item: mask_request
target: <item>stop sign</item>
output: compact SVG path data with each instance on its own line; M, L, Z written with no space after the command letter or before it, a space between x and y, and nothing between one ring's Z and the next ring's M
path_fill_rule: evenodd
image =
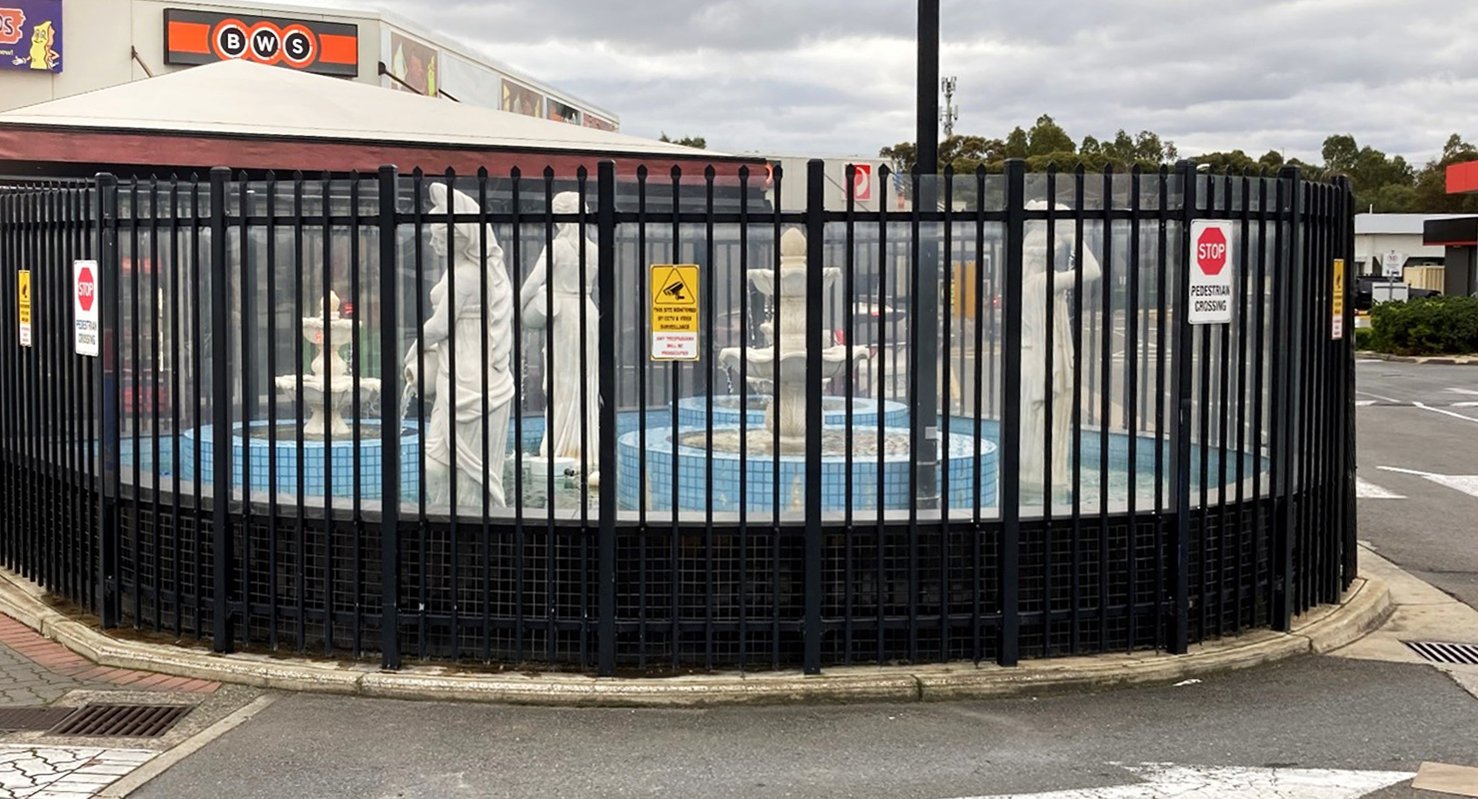
M79 308L84 312L90 312L95 302L96 290L95 278L91 269L85 265L79 269L77 277L76 295Z
M1210 276L1216 276L1225 268L1227 260L1227 241L1220 227L1211 226L1206 228L1196 242L1196 257L1197 263L1202 272Z

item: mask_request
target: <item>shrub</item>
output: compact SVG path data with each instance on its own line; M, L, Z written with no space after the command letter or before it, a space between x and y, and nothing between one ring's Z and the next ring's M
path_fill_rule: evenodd
M1357 351L1369 351L1373 349L1374 330L1370 328L1356 328L1355 333L1355 347Z
M1372 335L1370 343L1373 350L1404 355L1455 354L1478 352L1478 298L1455 296L1418 298L1409 302L1392 302L1377 304L1371 311Z

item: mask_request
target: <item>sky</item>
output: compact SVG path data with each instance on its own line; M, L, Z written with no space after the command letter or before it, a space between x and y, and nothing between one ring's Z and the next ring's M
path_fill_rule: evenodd
M1478 26L1478 3L1473 0L941 0L941 74L957 76L958 133L1000 137L1049 113L1076 139L1149 129L1175 142L1183 156L1241 148L1255 157L1270 149L1314 162L1327 135L1351 132L1358 142L1421 164L1436 156L1451 132L1478 139L1478 64L1470 38ZM902 0L298 0L299 4L343 5L387 11L620 115L623 132L639 135L704 136L712 150L779 155L875 155L880 147L914 139L916 3Z

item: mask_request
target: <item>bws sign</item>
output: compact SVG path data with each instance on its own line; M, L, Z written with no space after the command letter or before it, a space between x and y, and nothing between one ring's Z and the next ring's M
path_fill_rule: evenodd
M1197 220L1192 222L1189 279L1189 323L1194 325L1225 324L1232 322L1233 284L1232 222Z
M197 65L236 59L289 67L319 74L352 77L358 76L358 43L357 26L339 23L232 15L172 9L165 12L165 63L181 65Z

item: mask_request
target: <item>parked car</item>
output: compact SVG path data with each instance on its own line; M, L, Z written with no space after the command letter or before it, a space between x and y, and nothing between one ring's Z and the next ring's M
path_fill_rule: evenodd
M1373 306L1374 285L1388 282L1387 278L1376 276L1361 276L1356 279L1356 291L1354 304L1356 310L1368 311ZM1439 291L1411 286L1408 290L1408 299L1415 299L1425 297L1440 296L1441 292Z

